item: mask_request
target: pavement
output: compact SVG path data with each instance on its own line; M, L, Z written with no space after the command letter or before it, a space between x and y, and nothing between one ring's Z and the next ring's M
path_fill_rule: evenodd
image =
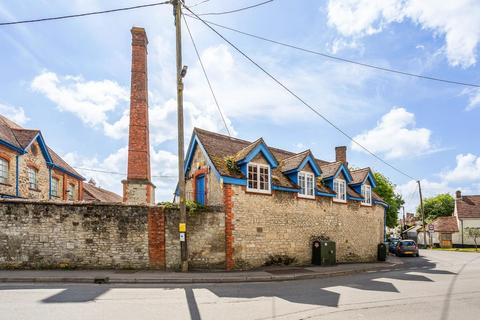
M480 254L469 253L420 250L421 256L399 258L403 263L390 269L377 269L340 276L301 280L257 282L160 284L128 283L124 284L62 283L0 283L0 320L53 320L58 319L81 320L85 319L102 320L108 319L123 320L137 319L224 320L308 319L335 320L343 319L394 320L414 319L431 320L462 320L477 319L480 312Z
M175 272L166 272L151 270L0 270L0 283L83 283L138 284L187 283L218 283L282 281L323 278L378 270L389 271L403 263L398 257L389 256L386 262L370 263L342 264L331 266L315 266L307 267L279 266L266 267L259 270L251 271L213 272L189 272L185 273Z

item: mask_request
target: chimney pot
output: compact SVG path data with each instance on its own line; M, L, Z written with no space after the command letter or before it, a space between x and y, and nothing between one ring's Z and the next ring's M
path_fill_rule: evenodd
M343 163L348 164L347 161L347 147L345 146L336 146L335 149L336 161L339 162L339 161Z
M461 192L461 190L457 190L456 193L456 198L459 199L462 197Z

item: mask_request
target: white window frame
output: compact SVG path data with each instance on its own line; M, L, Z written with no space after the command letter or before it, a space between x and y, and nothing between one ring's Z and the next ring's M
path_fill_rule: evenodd
M28 171L27 169L28 175L29 189L34 190L38 190L38 171L37 169L32 167L28 167ZM32 180L33 177L33 182ZM33 184L33 188L32 186Z
M67 188L68 192L66 193L68 193L67 198L69 201L74 201L75 199L75 185L70 183Z
M369 206L373 205L372 204L372 187L369 185L363 184L361 188L361 193L364 200L363 199L361 203L364 205ZM368 191L368 198L367 195L367 189Z
M51 180L51 196L55 197L59 197L59 186L60 182L58 178L52 177ZM56 188L54 188L54 181L56 184Z
M9 178L9 162L5 159L0 157L0 183L7 184L8 184Z
M342 179L334 179L333 184L333 188L335 192L336 193L334 198L332 199L336 202L340 202L345 203L347 202L346 181ZM343 186L343 198L342 195L341 190L341 186ZM337 184L337 188L336 186Z
M310 172L300 171L298 174L298 179L297 177L298 184L300 187L300 191L298 192L298 196L302 198L316 199L315 198L315 178L314 174ZM312 183L309 189L308 182L308 181L310 177ZM311 194L307 194L309 193L307 189L311 190Z
M269 165L251 162L247 164L247 191L270 194L271 192L271 169ZM268 171L268 178L267 185L268 189L260 189L260 168L267 169ZM256 180L251 179L253 180L251 181L256 181L257 187L258 188L253 188L249 187L249 181L251 180L249 177L249 168L251 167L255 168L256 172Z

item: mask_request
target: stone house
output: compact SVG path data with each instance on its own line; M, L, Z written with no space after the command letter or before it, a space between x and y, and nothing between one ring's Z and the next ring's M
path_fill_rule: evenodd
M316 159L310 150L298 153L269 147L262 138L251 142L195 128L187 151L185 164L186 194L188 199L210 206L223 206L225 211L226 261L227 269L238 267L253 267L263 265L271 256L280 254L294 257L299 264L310 264L312 240L317 239L329 239L336 242L338 262L375 261L377 253L377 245L384 241L386 203L372 191L376 184L372 171L368 168L349 170L345 147L336 147L336 161L330 162Z
M0 198L23 198L43 200L50 200L79 201L83 199L83 182L84 178L51 149L46 144L40 130L25 129L0 114Z

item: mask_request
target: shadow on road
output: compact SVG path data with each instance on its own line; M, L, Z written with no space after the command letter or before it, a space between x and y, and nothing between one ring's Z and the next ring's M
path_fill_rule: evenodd
M320 306L337 307L341 294L325 289L334 286L343 286L361 290L381 292L399 292L394 284L384 281L378 281L378 279L390 279L421 282L433 282L427 275L432 274L454 274L453 272L435 269L436 264L423 257L405 259L405 264L401 266L399 270L374 272L370 273L360 273L353 276L342 276L307 280L261 283L198 284L180 285L120 285L98 284L85 285L65 284L38 284L34 285L24 284L15 284L0 286L0 290L15 290L40 288L65 289L41 301L43 303L82 303L93 301L110 289L119 288L137 288L184 289L191 319L197 320L201 319L198 304L195 297L194 289L206 289L213 293L220 298L243 298L247 299L263 297L269 297L283 299L290 302Z

